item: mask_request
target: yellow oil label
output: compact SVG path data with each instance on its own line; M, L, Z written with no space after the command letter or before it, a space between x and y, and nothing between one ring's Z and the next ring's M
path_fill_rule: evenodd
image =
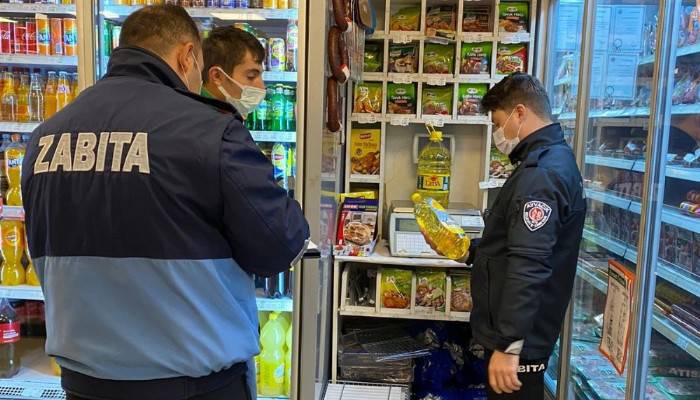
M449 191L450 187L450 175L436 175L432 174L430 175L418 175L417 189L421 190Z

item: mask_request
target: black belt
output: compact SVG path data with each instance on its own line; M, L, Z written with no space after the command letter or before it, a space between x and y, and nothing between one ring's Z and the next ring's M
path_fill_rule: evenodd
M101 379L82 374L62 367L62 385L66 391L77 396L98 400L131 400L135 399L164 400L181 400L209 393L218 390L247 373L247 363L238 363L224 370L205 376L196 378L188 377L179 377L140 381L125 381Z

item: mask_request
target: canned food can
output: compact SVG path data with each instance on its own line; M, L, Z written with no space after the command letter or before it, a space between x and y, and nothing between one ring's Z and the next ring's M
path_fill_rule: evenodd
M260 37L259 36L258 40L265 51L267 57L268 41L266 38ZM268 62L266 61L263 66L265 70L268 70Z
M77 27L75 18L64 18L63 21L64 52L65 55L70 56L75 56L77 53Z
M258 9L263 8L263 4L262 0L249 0L249 8L253 8Z
M268 65L270 71L281 72L285 71L286 61L286 55L285 40L281 38L272 38L269 40Z
M207 0L206 3L206 7L211 8L220 8L221 6L221 0Z
M37 24L35 19L29 19L26 24L26 54L37 54Z
M221 0L221 8L233 8L234 4L234 1L232 0Z
M274 9L278 8L277 5L277 0L263 0L263 8L268 9Z
M50 18L49 21L50 25L51 43L51 55L64 55L63 40L63 20L60 18Z
M695 215L700 215L700 205L698 204L693 203L689 202L682 202L680 206L681 210L685 211L687 213Z
M23 21L17 21L14 25L14 54L25 54L27 46L26 37L26 23Z
M51 38L49 22L48 18L37 18L36 20L37 32L36 36L37 44L37 50L38 54L43 55L51 55Z
M289 8L289 0L277 0L277 4L276 8L281 9L285 9Z
M5 54L12 54L14 49L13 36L13 24L9 22L0 22L0 53Z

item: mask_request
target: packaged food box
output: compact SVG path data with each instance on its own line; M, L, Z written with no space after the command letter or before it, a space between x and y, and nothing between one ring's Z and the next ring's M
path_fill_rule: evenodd
M451 312L471 312L472 310L473 302L471 292L471 274L468 270L463 272L453 273L450 274L451 284Z
M502 32L514 33L519 32L528 32L529 18L529 3L525 2L501 2L499 5L499 31Z
M361 82L356 84L354 91L354 102L353 113L382 113L382 83L378 82Z
M390 268L381 268L381 307L391 309L410 309L410 304L413 272L409 270Z
M351 141L350 145L351 153L351 169L353 174L374 175L378 175L380 169L381 129L353 129L351 133Z
M481 104L481 101L488 90L488 84L460 84L458 94L458 115L469 116L480 115L484 114Z
M527 72L527 45L522 43L508 44L499 43L497 49L496 74L507 75L517 72Z
M492 179L507 179L511 174L515 168L510 162L508 156L502 153L494 146L492 146L490 156L489 177Z
M662 391L677 400L695 400L700 398L700 379L688 378L661 377L657 378L655 386Z
M481 43L463 43L461 50L461 60L460 73L465 74L490 74L490 61L491 59L493 46L491 42L483 42Z
M490 5L472 5L466 2L464 5L462 28L463 32L492 32L491 23L492 13Z
M389 83L387 89L388 93L387 96L388 100L387 109L387 114L415 114L416 106L416 89L415 84L403 84Z
M334 255L351 256L368 256L372 253L376 240L375 236L378 210L378 200L373 199L353 198L346 198L342 206L338 222L337 239L334 251Z
M676 255L676 245L679 233L678 228L672 225L668 224L662 223L662 229L659 252L659 256L664 260L670 263L675 263Z
M453 90L453 86L429 86L427 85L423 87L422 98L422 115L444 115L448 116L452 114Z
M676 244L677 249L675 263L678 266L690 272L693 270L693 233L685 229L679 229Z
M418 6L402 8L390 16L390 30L395 31L419 31L420 29L421 8Z
M454 72L454 46L450 45L437 44L433 43L426 43L424 50L424 59L423 72L431 74L449 74Z
M400 44L395 44L391 43L389 47L389 56L388 60L389 72L396 73L417 73L418 69L418 46L416 43Z
M700 233L693 233L693 273L700 276Z
M416 272L416 281L415 304L417 311L424 311L431 312L436 311L441 312L445 312L446 292L446 272L433 269L418 269Z
M383 43L369 41L365 43L364 64L364 72L381 72L383 65Z
M456 7L453 5L440 5L431 7L428 9L426 17L426 36L433 37L439 37L451 39L455 39L456 23Z

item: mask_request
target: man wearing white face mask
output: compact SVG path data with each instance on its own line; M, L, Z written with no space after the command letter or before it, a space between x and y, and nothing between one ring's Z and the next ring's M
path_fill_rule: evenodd
M204 83L202 90L202 96L213 98L229 103L245 118L262 102L266 94L265 84L262 77L263 70L262 63L265 58L265 50L257 39L251 34L234 27L219 27L213 29L203 43L204 65L203 75Z
M483 109L492 113L494 143L517 167L498 194L491 209L486 212L483 237L473 245L467 264L473 264L472 280L473 310L471 317L471 326L475 340L486 348L488 360L489 400L504 399L541 400L544 395L544 373L557 338L572 291L586 209L582 180L572 151L566 144L559 124L552 122L551 110L546 92L538 80L526 74L514 74L506 78L489 90L482 100Z

